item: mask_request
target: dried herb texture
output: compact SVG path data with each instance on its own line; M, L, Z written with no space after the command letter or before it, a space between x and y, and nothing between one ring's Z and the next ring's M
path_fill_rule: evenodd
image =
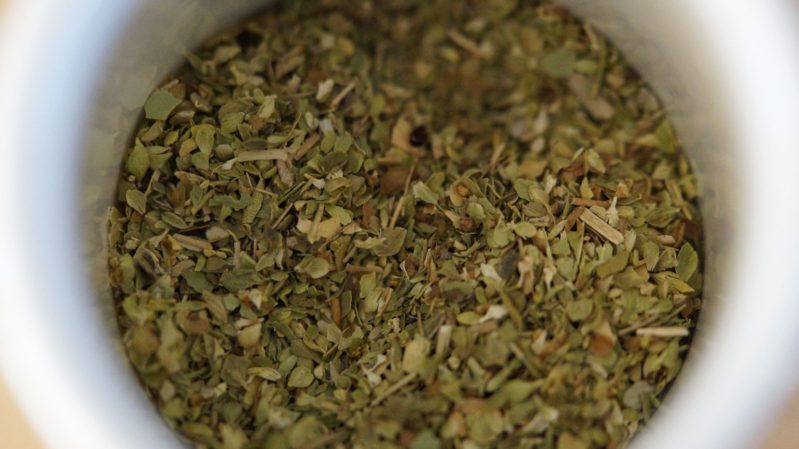
M611 45L558 6L510 0L470 1L452 0L286 1L261 18L216 37L188 57L188 66L153 92L144 106L144 118L125 161L116 204L109 214L110 274L126 350L150 397L168 422L199 447L219 449L408 448L543 448L566 449L623 447L659 405L661 395L679 371L701 302L701 230L694 177L658 99Z

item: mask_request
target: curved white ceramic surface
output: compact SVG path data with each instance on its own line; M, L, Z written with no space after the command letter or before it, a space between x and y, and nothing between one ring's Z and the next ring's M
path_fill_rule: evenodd
M133 0L17 0L0 26L0 327L0 369L36 430L49 447L93 449L179 448L180 444L148 405L119 352L97 275L103 271L102 213L108 203L120 156L148 90L179 61L180 52L235 18L265 3L257 0L218 1L206 0L137 1ZM634 443L634 449L728 449L745 447L763 428L792 385L799 355L794 342L799 341L799 240L794 227L799 217L797 121L799 117L799 39L793 29L799 26L790 2L729 0L562 0L610 36L625 51L668 102L702 180L708 240L707 307L686 370L645 432Z

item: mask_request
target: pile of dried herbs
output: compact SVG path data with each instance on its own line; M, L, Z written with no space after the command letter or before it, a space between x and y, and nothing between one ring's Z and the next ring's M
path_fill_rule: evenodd
M297 0L280 4L263 17L214 38L187 59L190 65L151 94L144 107L145 117L125 161L116 204L109 214L110 274L126 350L148 393L168 422L199 447L220 449L409 448L544 448L569 449L623 447L659 405L661 395L678 372L699 310L701 225L695 203L698 188L657 97L603 38L555 5L511 0Z

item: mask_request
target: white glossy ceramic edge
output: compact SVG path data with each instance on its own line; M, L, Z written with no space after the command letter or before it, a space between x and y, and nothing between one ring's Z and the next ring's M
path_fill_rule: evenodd
M791 388L797 366L799 331L799 241L795 229L799 211L797 196L799 93L799 47L795 29L798 23L789 1L677 0L666 2L651 0L563 0L615 39L667 98L684 135L695 144L687 150L699 167L709 199L703 206L713 247L709 263L709 307L689 363L667 402L634 445L636 449L726 449L744 446L761 432ZM94 136L88 125L111 99L97 94L96 86L104 84L109 54L119 48L121 36L149 36L154 47L176 52L175 39L197 39L257 1L174 0L169 2L80 0L72 1L21 0L13 2L0 31L0 206L0 366L4 376L40 436L50 448L121 449L181 447L140 394L113 347L85 267L87 217L78 199L93 182L83 144L105 140L114 146L125 139L124 123L116 135ZM153 72L117 101L135 109L160 72ZM198 5L215 13L202 20ZM113 114L106 118L112 123L125 117Z

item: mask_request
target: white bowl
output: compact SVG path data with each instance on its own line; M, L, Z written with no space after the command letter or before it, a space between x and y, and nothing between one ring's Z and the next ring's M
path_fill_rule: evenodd
M262 6L267 1L157 0L20 0L12 2L1 27L0 50L0 215L0 363L5 378L40 437L52 448L112 449L177 448L182 446L144 397L123 358L108 307L104 282L103 224L121 157L148 91L180 61L181 51L191 47L224 25ZM799 238L796 225L799 214L799 131L799 40L794 32L799 23L790 2L774 0L561 0L611 38L650 81L669 106L701 180L707 241L706 307L686 367L658 413L633 445L633 449L726 449L748 446L760 435L793 386L799 346Z

